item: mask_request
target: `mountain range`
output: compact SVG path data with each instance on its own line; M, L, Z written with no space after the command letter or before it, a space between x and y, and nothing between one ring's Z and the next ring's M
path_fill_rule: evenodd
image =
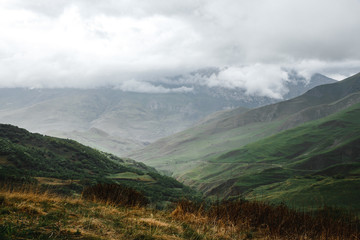
M214 112L240 107L241 111L251 107L256 107L280 101L282 99L275 99L267 97L247 94L244 89L238 88L234 89L182 83L175 80L184 77L178 76L170 79L165 87L169 89L176 89L180 87L186 87L193 90L189 92L147 93L126 92L115 88L89 89L23 89L19 88L7 89L0 89L0 122L22 127L31 131L58 137L73 139L89 146L121 156L129 153L135 149L139 149L159 139L189 128ZM335 82L336 81L316 73L309 82L294 73L289 74L289 79L285 87L289 89L284 98L290 98L302 93L316 85ZM215 69L199 71L191 74L203 75L216 73Z

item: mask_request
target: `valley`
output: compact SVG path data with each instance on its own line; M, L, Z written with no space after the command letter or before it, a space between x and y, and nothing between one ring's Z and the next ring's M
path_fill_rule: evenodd
M359 0L340 1L336 0L210 1L156 1L14 0L0 0L0 240L264 240L360 240L360 35Z
M216 198L234 198L245 197L251 199L262 199L274 202L285 202L290 205L301 207L307 206L334 205L349 206L353 209L359 210L359 197L356 190L359 186L359 178L357 169L359 165L358 150L360 94L360 75L358 74L337 83L319 86L294 99L242 112L235 109L216 115L192 128L156 142L130 156L175 177L182 182L203 192L208 196ZM346 185L341 194L335 194L332 188L336 189L343 184ZM318 195L310 190L315 188Z
M3 93L2 100L16 110L8 111L9 106L3 106L1 110L4 119L36 128L41 132L46 132L69 139L76 139L100 150L89 149L71 140L63 140L31 133L9 125L2 125L2 143L4 151L1 156L3 179L17 179L21 176L29 181L34 181L46 186L59 187L63 191L74 194L83 187L98 182L114 182L133 187L148 196L156 206L160 206L186 195L197 198L201 195L185 186L190 186L211 199L259 199L276 203L284 202L293 206L316 208L325 204L350 207L358 211L358 196L340 200L344 196L350 196L359 184L358 174L357 143L360 95L360 83L358 74L342 81L318 86L295 98L252 109L241 107L214 112L216 108L223 108L232 101L209 98L210 95L196 95L192 93L166 94L148 94L128 93L110 89L90 90L68 89L40 90L12 89ZM349 185L341 196L329 198L332 189L342 184ZM319 194L302 200L314 187ZM179 132L151 143L163 135L169 135L169 131ZM321 82L322 75L314 75L315 83ZM193 124L196 119L197 124L185 130L179 131ZM181 184L161 173L176 178ZM128 154L123 154L137 148L141 149ZM23 98L15 98L21 91ZM160 191L161 195L154 195L154 191ZM64 122L65 114L70 117ZM96 162L99 157L104 162Z

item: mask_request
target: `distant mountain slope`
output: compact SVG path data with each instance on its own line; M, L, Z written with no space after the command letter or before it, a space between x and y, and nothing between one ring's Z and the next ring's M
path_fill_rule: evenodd
M169 137L160 140L139 151L132 153L130 157L146 163L159 169L167 172L191 185L200 187L203 177L192 174L186 174L199 167L206 167L208 160L217 155L227 152L276 133L299 125L308 121L315 120L340 111L356 103L360 102L360 73L340 82L315 87L304 94L296 98L278 103L243 112L237 109L225 112L214 116L200 124L192 128ZM226 171L226 166L217 166L224 171Z
M81 192L83 186L91 185L97 182L109 182L125 184L134 188L142 192L154 202L169 201L174 201L184 196L190 196L193 192L182 184L171 178L160 175L155 169L148 167L144 164L127 159L121 159L112 155L103 153L88 147L82 145L72 140L67 140L35 134L29 132L23 129L9 125L0 124L0 180L4 181L9 180L14 181L35 180L44 185L56 188L60 191L66 191L69 193L77 193Z
M141 148L149 143L183 130L192 126L205 117L217 111L243 106L242 111L248 107L256 107L280 101L280 100L255 95L251 96L247 95L243 89L230 89L218 87L208 87L204 85L185 85L193 92L146 93L124 92L120 90L108 88L98 89L0 89L0 122L16 125L40 133L60 137L64 137L76 140L84 144L121 156L135 149ZM286 97L303 92L315 83L322 84L335 81L317 73L309 82L297 76L293 76L287 84L290 90ZM184 86L175 83L164 86L170 89Z
M286 100L294 98L303 94L309 90L317 86L334 83L338 82L333 79L327 77L321 74L314 74L309 81L300 76L295 72L291 72L289 73L289 77L290 81L285 86L289 89L288 93L284 95L284 100Z
M118 155L122 155L132 149L141 147L157 139L185 129L204 117L213 112L226 108L237 106L235 102L213 98L209 96L197 95L193 93L168 93L158 94L125 92L112 89L44 89L40 90L10 89L0 89L0 122L9 123L23 127L32 131L62 137L73 138L85 144L97 147L102 150L106 150ZM99 129L98 133L92 130Z
M131 139L124 139L118 136L111 135L104 131L93 127L88 130L84 131L80 131L76 130L65 132L57 130L47 131L47 134L51 136L56 136L61 138L72 139L83 144L96 149L114 154L118 156L122 156L126 153L131 151L137 149L144 147L146 143Z

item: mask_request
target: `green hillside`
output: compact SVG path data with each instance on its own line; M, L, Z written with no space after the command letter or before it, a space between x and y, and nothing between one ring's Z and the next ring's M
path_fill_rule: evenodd
M191 196L194 192L172 178L160 175L155 169L148 167L144 164L127 159L121 159L110 154L106 154L80 144L72 140L68 140L45 136L31 133L23 129L10 125L0 124L0 180L3 182L36 182L47 188L67 194L73 194L80 193L83 187L100 182L117 183L126 185L136 189L142 192L154 202L173 201L185 196Z
M324 204L335 205L360 210L360 194L358 190L360 185L360 104L355 104L354 106L320 120L313 121L247 145L212 158L204 168L199 167L188 173L184 178L193 178L198 177L198 187L211 196L224 196L229 197L243 194L252 199L263 199L278 202L286 202L291 205L313 207Z
M274 164L282 163L284 159L290 164L290 159L295 168L318 170L333 164L346 161L351 161L358 156L357 148L355 142L359 139L360 125L360 103L355 105L343 111L320 120L310 122L296 128L291 129L270 137L263 139L239 149L227 153L218 157L215 162L228 162L237 161L244 158L243 162L252 163L265 161ZM322 163L316 158L319 154L328 160ZM346 147L349 143L355 145L351 147L353 151L347 151ZM329 154L335 150L337 155ZM360 151L360 145L358 150Z

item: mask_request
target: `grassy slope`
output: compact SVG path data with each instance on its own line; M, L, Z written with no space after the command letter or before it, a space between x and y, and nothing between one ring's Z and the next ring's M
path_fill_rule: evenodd
M200 216L177 211L175 216L171 211L162 211L135 207L113 206L98 201L94 202L87 201L80 198L66 198L45 193L8 191L0 189L0 239L4 240L21 239L64 239L102 240L118 239L139 240L180 240L184 239L203 240L221 240L244 239L248 236L257 239L263 239L266 235L262 229L256 229L245 225L239 229L230 224L210 219L205 216Z
M288 165L290 160L292 165L299 165L298 168L300 168L303 161L313 161L315 156L328 154L339 148L343 148L346 144L355 142L359 138L360 128L359 120L360 118L360 103L349 108L336 114L327 117L320 120L310 122L296 128L291 129L270 137L257 141L237 150L232 151L220 156L214 161L219 162L238 162L240 158L242 162L252 163L257 162L266 162L274 164L282 164L286 160ZM357 160L352 157L358 157L352 153L350 156L344 152L343 158L347 157L351 160ZM311 166L306 167L306 169L315 169L323 166ZM337 162L327 162L322 164L328 164L332 165ZM355 144L353 147L358 148ZM339 161L343 161L341 158Z
M269 123L256 123L241 127L225 129L221 131L215 126L215 122L210 125L200 125L182 132L160 140L142 150L129 155L129 157L145 162L149 165L178 177L189 170L203 164L205 159L214 154L228 151L237 147L257 140L269 135L274 134L281 125L282 121L276 121ZM214 128L219 131L214 132Z
M188 188L171 178L160 175L153 169L141 163L126 159L121 159L112 155L106 154L82 145L72 140L68 140L34 134L23 129L8 125L0 125L0 180L30 181L36 177L42 177L40 183L44 183L49 187L55 188L54 181L61 185L59 189L65 193L77 193L81 192L83 186L89 185L98 182L116 182L130 186L142 192L154 202L167 201L173 201L185 195L190 196L193 192ZM113 178L113 174L128 173L133 174L120 178ZM72 180L67 185L65 180ZM134 175L140 176L134 179ZM151 177L152 181L148 181Z
M190 231L185 230L191 226L171 218L169 213L141 208L134 208L116 207L97 202L88 202L78 198L63 198L46 194L7 192L0 192L0 196L3 200L0 205L0 239L6 240L15 239L81 239L86 240L119 239L127 239L131 240L142 239L188 239ZM191 235L198 236L195 231L192 229Z
M211 173L213 166L207 166L208 160L219 154L224 153L284 130L292 128L306 122L318 119L324 117L348 107L355 103L360 102L360 73L343 81L314 88L303 95L293 99L279 103L244 112L241 108L230 111L226 111L222 114L215 114L209 119L190 129L160 140L152 144L145 148L130 155L134 159L145 162L149 165L161 170L166 171L189 184L202 188L200 180L203 172L198 171L193 175L183 173L193 172L197 167L206 169ZM216 168L226 169L226 165L220 164Z
M225 195L229 196L244 193L248 194L248 198L262 198L276 202L284 201L290 204L316 207L320 204L327 204L351 207L360 210L360 195L357 190L360 186L360 103L345 110L320 120L314 121L247 145L238 149L214 157L204 169L199 168L188 174L203 173L198 178L205 186L217 186L216 188L204 189L210 195ZM220 166L227 166L225 170Z

